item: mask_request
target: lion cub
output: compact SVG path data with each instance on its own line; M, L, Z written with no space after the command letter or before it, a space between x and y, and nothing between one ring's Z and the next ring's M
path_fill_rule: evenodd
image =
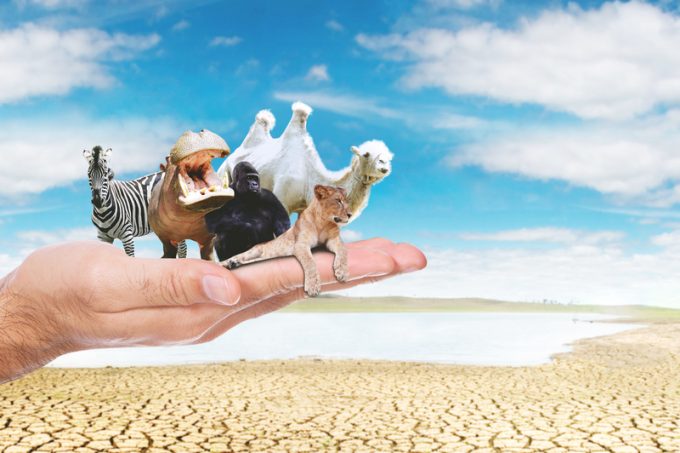
M348 223L352 215L347 210L346 193L345 189L328 186L316 185L314 189L315 197L312 202L299 216L293 227L274 240L257 245L247 251L221 262L222 266L232 269L241 265L278 257L294 255L302 266L304 273L304 289L307 295L314 297L319 294L321 287L321 280L312 255L311 249L320 245L325 245L327 249L335 254L333 266L335 275L338 281L345 282L349 275L348 268L347 251L340 237L340 230L339 225Z

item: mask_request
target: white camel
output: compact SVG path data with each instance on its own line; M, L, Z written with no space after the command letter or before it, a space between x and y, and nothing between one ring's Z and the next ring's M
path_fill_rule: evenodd
M231 174L236 164L242 161L248 161L259 171L261 187L271 190L277 196L289 213L302 211L310 204L314 197L314 188L317 184L341 187L346 190L349 210L352 214L351 220L355 220L367 205L372 186L380 181L391 172L391 163L393 155L382 141L371 140L350 148L354 155L349 166L339 171L330 171L324 165L306 128L307 120L312 110L307 104L297 102L292 105L292 118L280 138L273 138L270 133L276 123L272 113L267 110L260 111L242 144L227 159L218 170L221 177L226 170Z

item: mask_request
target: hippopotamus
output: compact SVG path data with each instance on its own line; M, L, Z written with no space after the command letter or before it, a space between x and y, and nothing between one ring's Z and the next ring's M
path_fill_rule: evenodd
M204 219L205 214L219 208L235 197L234 192L229 186L229 175L218 176L213 169L211 162L214 157L226 157L231 150L223 138L207 130L196 133L189 131L184 132L172 148L164 163L160 167L165 174L162 184L156 185L151 194L149 205L149 224L163 244L163 258L175 258L177 254L177 246L182 240L189 239L198 243L202 259L214 260L214 244L215 236L207 230Z

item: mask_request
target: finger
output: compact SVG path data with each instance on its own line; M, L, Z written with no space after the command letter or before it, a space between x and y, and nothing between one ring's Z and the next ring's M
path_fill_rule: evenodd
M396 264L392 272L381 274L370 274L360 278L357 278L345 283L341 283L334 280L324 281L322 288L322 292L341 290L346 289L363 284L378 282L395 276L399 274L411 272L424 268L426 264L425 258L421 251L414 247L408 244L391 244L389 247L390 251L390 255ZM266 307L270 304L274 305L271 309L267 308L267 313L289 304L294 301L299 300L305 297L304 289L299 286L286 293L282 293L272 297L263 302L249 305L254 308L253 313L264 314L258 310L262 307ZM248 307L240 311L245 311Z
M295 257L287 257L251 264L237 269L231 272L238 280L242 293L241 299L235 308L240 309L251 304L273 296L290 292L294 289L303 287L304 275L302 267ZM394 268L394 261L389 254L381 250L358 248L353 248L348 251L349 280L372 275L382 275L391 273ZM322 284L336 281L333 268L334 254L323 251L318 251L313 254Z
M400 272L413 272L424 268L427 264L427 260L424 254L417 248L409 244L403 243L395 243L383 238L374 238L346 244L348 248L375 248L392 254L396 260L397 264L395 271Z
M201 260L189 259L146 259L117 256L118 263L107 262L105 271L96 271L93 279L96 290L92 298L95 311L112 313L143 308L165 306L183 306L197 304L233 305L239 300L240 294L239 283L230 272L215 263Z
M403 273L424 268L426 264L426 259L422 252L409 244L394 244L390 242L379 244L386 248L395 265L391 271L383 274L368 275L353 279L345 283L324 279L322 291L333 291L341 289L346 289L363 284L376 282ZM266 299L260 302L251 304L225 318L211 328L198 342L210 341L243 321L266 314L279 309L291 303L304 297L303 288L297 287L288 291ZM366 253L365 249L354 249L359 246L353 246L347 253L353 257L356 252ZM243 296L247 299L246 291ZM370 244L377 244L380 242L373 242ZM240 280L240 275L236 275Z
M88 347L120 346L133 346L144 345L148 346L190 344L195 342L203 336L211 328L233 311L232 307L215 304L196 304L184 306L158 306L124 311L116 313L108 313L100 314L100 321L96 337Z
M393 242L385 238L372 238L368 239L362 240L346 243L347 248L370 248L377 249L386 250L395 245Z

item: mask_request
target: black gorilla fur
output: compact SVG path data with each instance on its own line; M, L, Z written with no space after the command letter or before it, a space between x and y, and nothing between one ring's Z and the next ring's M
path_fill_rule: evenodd
M208 230L216 235L215 248L218 256L221 261L248 250L257 244L269 241L279 236L290 228L290 217L281 203L273 193L266 189L261 189L257 170L249 163L244 161L237 164L233 171L231 188L235 191L235 198L220 208L207 214L205 219Z

